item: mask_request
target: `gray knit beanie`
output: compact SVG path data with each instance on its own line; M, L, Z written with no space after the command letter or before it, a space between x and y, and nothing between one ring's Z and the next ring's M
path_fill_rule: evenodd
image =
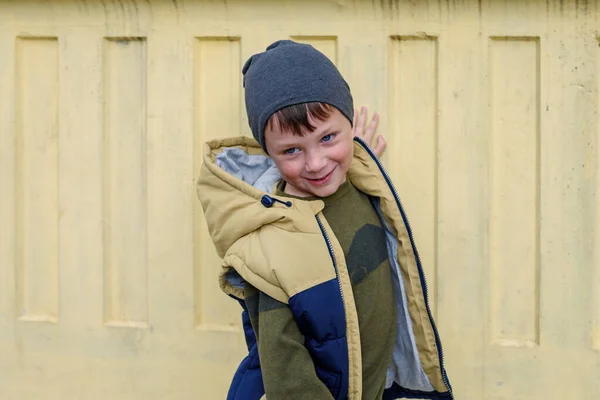
M333 63L323 54L310 45L297 43L290 40L280 40L267 47L266 51L251 56L243 67L246 109L249 123L254 137L266 153L264 129L269 118L276 112L281 109L289 106L311 102L319 102L328 104L338 109L352 124L354 111L352 97L349 86Z

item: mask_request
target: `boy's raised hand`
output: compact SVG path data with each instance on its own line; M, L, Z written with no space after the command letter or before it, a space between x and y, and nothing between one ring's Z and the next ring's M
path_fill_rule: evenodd
M375 112L368 126L366 126L368 108L366 106L362 106L359 113L355 109L353 123L353 135L360 138L370 146L377 157L380 157L383 153L387 145L382 135L376 135L376 132L379 121L379 113ZM374 136L376 136L376 144L373 143Z

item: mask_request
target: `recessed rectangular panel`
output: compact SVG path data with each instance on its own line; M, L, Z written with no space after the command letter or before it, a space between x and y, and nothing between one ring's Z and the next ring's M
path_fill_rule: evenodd
M537 344L539 339L539 240L540 144L539 121L540 111L539 98L540 78L539 41L535 38L495 38L490 41L490 86L491 97L490 184L490 304L491 340L498 344L512 346L531 346Z
M594 263L593 267L592 297L593 301L592 310L593 315L592 336L592 345L595 350L600 350L600 202L596 201L596 221L595 225L596 239ZM596 197L600 196L600 167L597 166L596 176L597 174L596 187ZM600 133L597 140L597 147L600 143ZM600 157L600 151L598 151L598 157Z
M437 213L438 191L437 187L438 111L438 47L436 38L391 37L389 51L389 108L384 117L389 120L389 134L385 136L389 144L386 156L389 171L398 189L400 198L409 217L428 283L431 309L436 310L436 274Z
M337 65L337 36L293 36L292 39L299 43L304 43L312 45L316 49L326 55L333 63Z
M0 54L4 54L0 59L0 133L0 193L0 243L0 315L4 315L4 319L0 321L0 330L11 329L14 323L13 319L17 310L15 297L16 285L15 280L16 266L15 259L16 229L15 225L16 217L16 175L15 118L14 99L16 70L15 66L16 62L15 55L16 42L14 36L0 34Z
M21 320L56 322L58 317L58 272L59 268L58 239L58 91L59 84L58 67L58 42L56 38L18 38L16 43L15 88L16 196L16 262L17 314Z
M596 209L595 236L596 242L594 247L595 253L593 271L593 284L592 288L593 300L592 312L593 314L592 337L592 344L594 349L600 350L600 160L600 123L596 117L597 130L596 149L597 154L596 159ZM597 93L600 93L600 39L597 47L596 45L596 71ZM600 115L600 101L598 107L597 116Z
M202 160L203 144L210 139L241 135L240 123L241 119L240 111L242 98L240 42L238 38L197 38L194 53L194 110L195 122L194 143L195 177L198 176ZM239 307L228 297L223 294L218 285L218 274L222 263L217 255L207 229L201 205L196 201L194 203L195 227L194 266L194 323L197 328L227 330L239 324Z
M147 239L146 104L146 41L141 38L120 38L104 40L104 131L103 135L104 239L104 305L105 323L118 326L145 327L148 319L147 266Z

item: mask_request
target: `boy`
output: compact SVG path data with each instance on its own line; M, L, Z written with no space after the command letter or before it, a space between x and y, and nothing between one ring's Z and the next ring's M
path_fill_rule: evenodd
M242 304L244 326L249 354L237 369L227 399L294 399L361 399L370 400L402 398L452 399L452 392L444 368L440 341L427 302L427 291L418 255L406 217L389 178L370 148L362 140L352 138L353 102L349 87L335 66L322 54L310 46L285 40L276 42L247 61L243 69L246 105L249 123L255 140L243 137L213 141L206 144L198 191L213 241L224 263L220 276L221 289Z

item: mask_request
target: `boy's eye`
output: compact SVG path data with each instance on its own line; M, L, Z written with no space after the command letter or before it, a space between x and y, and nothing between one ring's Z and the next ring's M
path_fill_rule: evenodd
M284 150L284 154L295 154L298 150L298 148L291 148Z
M333 134L328 134L324 136L321 140L323 141L321 142L328 142L332 140L334 138L335 134L331 133Z

